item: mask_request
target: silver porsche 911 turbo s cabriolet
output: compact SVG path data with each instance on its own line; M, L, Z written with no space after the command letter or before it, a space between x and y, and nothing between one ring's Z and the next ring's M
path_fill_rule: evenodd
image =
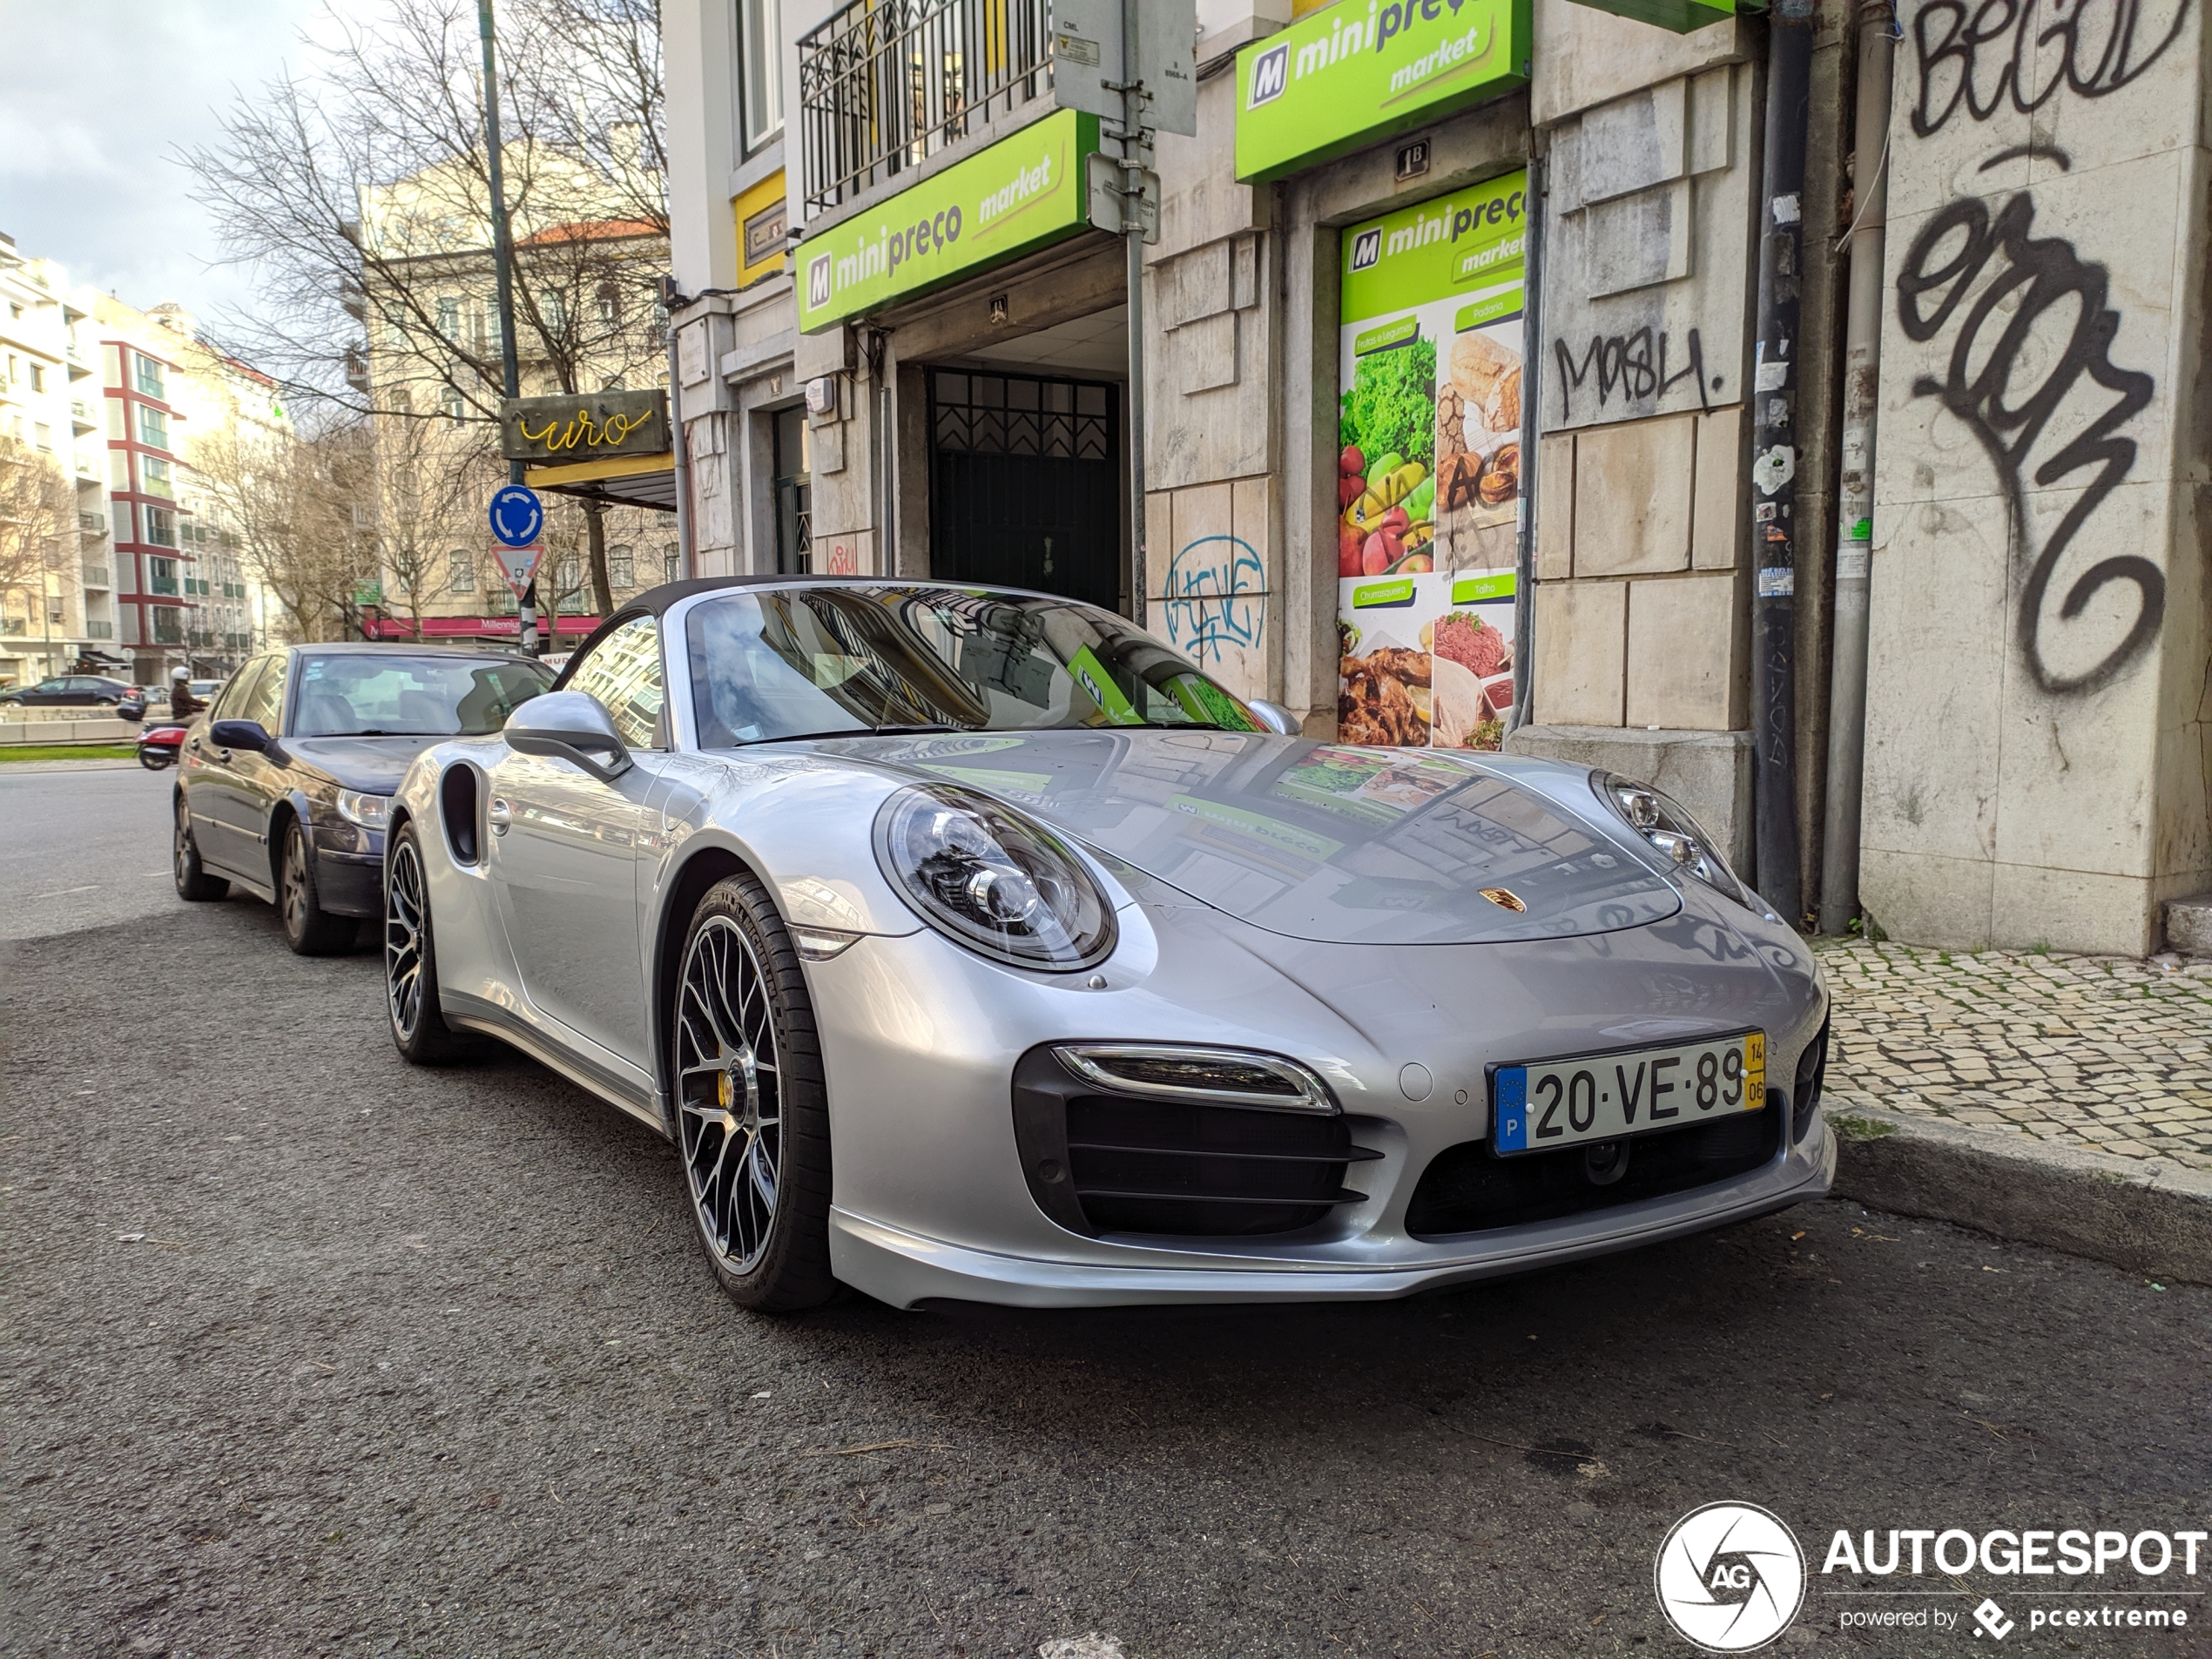
M392 1035L408 1060L434 1063L484 1035L503 1040L660 1130L678 1145L694 1222L720 1281L747 1307L796 1309L849 1285L897 1305L959 1300L1040 1305L1391 1297L1712 1228L1823 1194L1835 1157L1817 1108L1826 1044L1826 995L1816 962L1676 805L1649 787L1567 765L1464 752L1354 749L1289 735L1284 711L1238 699L1170 649L1111 613L1042 595L880 580L698 580L664 586L612 617L501 733L424 751L394 799L386 871L387 988Z

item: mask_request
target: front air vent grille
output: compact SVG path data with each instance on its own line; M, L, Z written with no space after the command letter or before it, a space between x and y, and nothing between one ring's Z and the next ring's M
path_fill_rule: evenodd
M1417 1238L1450 1237L1539 1223L1683 1192L1739 1177L1764 1166L1777 1155L1791 1114L1781 1089L1770 1088L1765 1109L1738 1114L1676 1130L1629 1139L1628 1169L1608 1184L1592 1180L1585 1148L1499 1157L1486 1141L1465 1142L1436 1156L1423 1174L1408 1207L1406 1231Z
M1339 1206L1362 1202L1366 1196L1345 1185L1349 1167L1382 1156L1352 1143L1350 1127L1317 1081L1301 1077L1304 1069L1270 1056L1241 1056L1225 1063L1222 1051L1208 1051L1227 1103L1209 1103L1185 1062L1190 1051L1170 1051L1170 1069L1158 1072L1134 1062L1135 1047L1116 1048L1124 1084L1067 1064L1067 1049L1034 1049L1017 1063L1013 1087L1016 1137L1032 1195L1053 1220L1080 1233L1185 1237L1250 1237L1296 1231L1319 1224ZM1248 1103L1258 1079L1279 1066L1302 1082L1299 1094L1275 1096L1273 1109ZM1307 1089L1318 1092L1326 1109L1314 1110ZM1233 1069L1250 1061L1253 1073Z
M1792 1093L1793 1140L1803 1140L1815 1121L1824 1082L1830 1034L1830 1022L1824 1018L1822 1027L1800 1055L1797 1066Z

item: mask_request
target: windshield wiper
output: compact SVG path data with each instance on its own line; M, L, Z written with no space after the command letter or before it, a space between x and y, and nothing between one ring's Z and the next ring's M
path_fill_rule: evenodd
M738 746L752 746L766 743L870 737L883 735L965 734L968 729L944 724L914 724L911 725L892 725L800 733L782 733L741 740Z

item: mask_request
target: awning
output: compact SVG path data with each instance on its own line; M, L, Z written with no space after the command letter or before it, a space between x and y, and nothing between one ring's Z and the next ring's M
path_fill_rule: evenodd
M526 469L523 480L532 489L671 512L677 509L673 451L653 455L627 457Z

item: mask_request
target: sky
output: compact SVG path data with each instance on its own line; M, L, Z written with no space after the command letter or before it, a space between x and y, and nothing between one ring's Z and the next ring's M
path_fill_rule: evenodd
M300 35L325 17L323 0L0 0L0 36L8 65L0 84L0 231L12 234L22 254L57 260L73 282L87 282L142 308L173 299L206 320L253 306L253 273L218 263L222 253L208 214L190 199L191 179L173 158L178 147L213 141L218 108L308 58ZM337 0L355 10L362 0Z

